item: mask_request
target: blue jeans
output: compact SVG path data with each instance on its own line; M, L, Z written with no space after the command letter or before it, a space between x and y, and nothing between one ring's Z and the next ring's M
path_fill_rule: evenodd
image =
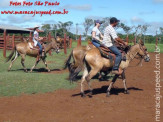
M42 46L39 41L38 43L37 41L37 46L39 46L39 53L42 54Z
M93 40L92 39L92 44L96 47L100 47L100 43L97 42L99 41Z
M122 59L122 55L118 48L115 46L110 46L112 47L108 47L116 56L115 62L113 68L113 70L118 70L119 69L119 65Z

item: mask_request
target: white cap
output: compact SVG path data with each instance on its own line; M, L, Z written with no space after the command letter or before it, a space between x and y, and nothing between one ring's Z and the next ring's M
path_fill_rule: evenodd
M37 25L35 25L34 28L39 28L39 26Z

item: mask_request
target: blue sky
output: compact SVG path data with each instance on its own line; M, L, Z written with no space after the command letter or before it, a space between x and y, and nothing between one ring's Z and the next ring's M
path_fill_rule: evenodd
M9 7L9 1L16 1L20 2L25 0L1 0L0 9L0 11L5 10L55 10L60 10L60 12L64 8L69 11L69 15L43 15L41 18L39 14L33 17L31 16L33 15L4 15L0 14L0 24L7 24L19 26L24 27L32 27L37 24L38 25L50 23L49 24L57 23L59 21L65 22L68 21L73 21L74 24L71 29L72 32L75 32L75 24L77 23L82 24L84 22L84 18L88 17L90 18L97 19L101 19L104 17L109 17L113 16L118 18L119 19L124 23L127 25L131 26L141 24L147 24L151 25L147 33L150 34L155 34L155 33L158 28L159 27L163 27L163 0L41 0L39 1L46 2L44 1L55 2L57 1L61 3L60 4L57 8L56 6L50 7L44 7L46 6L39 7L35 6L29 7ZM83 26L81 25L79 27L79 33L83 33ZM27 1L34 2L38 0L26 0Z

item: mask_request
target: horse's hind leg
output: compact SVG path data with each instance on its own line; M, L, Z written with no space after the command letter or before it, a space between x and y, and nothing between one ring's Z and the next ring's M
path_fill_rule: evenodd
M125 72L124 70L122 74L121 74L124 85L125 91L124 92L125 94L129 94L129 92L127 88L126 81Z
M21 54L22 60L21 58L21 63L23 67L25 72L27 72L27 70L24 64L25 60L25 55L23 54Z
M88 70L85 66L84 70L81 82L81 97L85 97L84 88L84 81L87 79L85 79L88 74Z
M109 86L107 90L107 94L106 97L109 97L110 96L110 92L113 85L117 79L119 75L115 75L112 80L112 81Z
M91 96L93 94L93 90L91 84L91 82L90 82L92 78L93 77L100 71L97 69L91 69L91 70L87 76L86 77L86 81L87 81L90 92Z
M50 70L47 65L47 63L45 59L43 59L44 65L45 63L46 68L48 71L49 73L50 71Z
M16 52L15 56L11 61L11 63L8 69L8 71L10 71L12 66L14 62L17 58L19 55L17 51Z

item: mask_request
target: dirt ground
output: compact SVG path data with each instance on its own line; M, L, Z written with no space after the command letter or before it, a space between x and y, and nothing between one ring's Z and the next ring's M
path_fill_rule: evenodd
M92 98L87 97L85 98L81 98L80 93L80 83L77 88L70 90L58 90L51 93L39 94L29 95L25 95L10 97L6 97L0 98L0 122L31 122L35 121L46 122L154 122L155 120L155 72L154 74L155 66L155 54L153 53L149 55L151 56L151 60L148 64L144 62L142 67L134 67L138 61L136 60L132 62L131 66L127 69L126 73L127 83L130 94L128 95L123 93L124 89L123 84L121 79L118 79L115 84L116 88L113 89L112 94L108 99L106 96L106 90L110 81L98 82L92 79L92 85L94 89L94 94ZM161 62L163 59L163 54L161 54ZM162 72L163 71L163 67L161 67ZM161 107L161 113L163 110ZM163 81L162 76L161 81ZM163 122L163 117L161 119ZM163 66L163 62L161 65ZM161 90L161 94L163 93Z

